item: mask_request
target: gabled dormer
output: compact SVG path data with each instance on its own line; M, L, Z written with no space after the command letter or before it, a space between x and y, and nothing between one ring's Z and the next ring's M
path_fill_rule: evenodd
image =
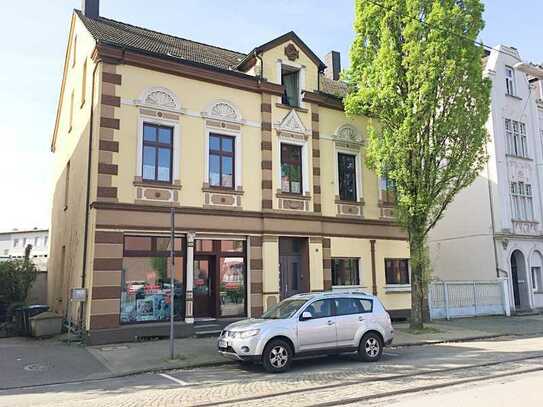
M320 73L324 71L325 65L311 49L292 31L253 49L239 65L238 70L260 76L270 82L283 85L285 89L281 101L282 105L293 107L304 107L302 91L308 91L313 92L319 89L318 79Z

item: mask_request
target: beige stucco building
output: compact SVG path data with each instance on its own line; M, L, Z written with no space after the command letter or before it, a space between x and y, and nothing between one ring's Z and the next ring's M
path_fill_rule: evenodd
M91 344L167 333L168 325L171 265L164 259L170 252L171 207L175 208L175 313L177 334L190 334L194 322L256 316L284 297L301 292L356 288L376 293L393 316L405 316L410 307L408 249L405 233L392 220L391 194L363 162L368 118L346 118L341 100L346 88L338 79L339 55L334 52L327 57L328 68L295 33L290 32L245 54L166 35L98 16L97 1L84 2L84 11L73 12L56 123L51 147L54 155L56 181L51 232L49 295L51 306L81 325ZM69 290L75 287L86 287L89 297L82 307L68 306Z

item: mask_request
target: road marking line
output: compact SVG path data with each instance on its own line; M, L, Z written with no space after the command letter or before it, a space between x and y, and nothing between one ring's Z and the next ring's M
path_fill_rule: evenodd
M186 382L176 378L164 373L159 374L159 375L176 383L182 386L187 386L190 384Z

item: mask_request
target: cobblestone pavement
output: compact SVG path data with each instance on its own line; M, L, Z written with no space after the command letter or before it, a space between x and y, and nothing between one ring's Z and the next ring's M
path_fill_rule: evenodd
M321 358L296 362L289 373L278 375L265 374L258 366L227 365L222 367L172 371L167 374L146 374L106 380L0 392L0 407L35 406L56 406L101 407L227 405L243 406L286 405L299 406L332 405L342 402L361 403L367 401L377 401L376 395L388 395L426 386L440 386L459 381L478 380L489 375L517 373L527 370L543 369L543 337L515 338L510 337L484 341L400 348L386 350L382 362L370 364L358 362L351 356Z

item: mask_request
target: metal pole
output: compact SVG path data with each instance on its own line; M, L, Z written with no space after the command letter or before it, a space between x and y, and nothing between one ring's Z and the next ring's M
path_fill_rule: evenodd
M172 205L171 210L171 252L170 250L171 263L170 296L170 359L174 360L174 296L175 298L174 289L175 263L175 209Z

